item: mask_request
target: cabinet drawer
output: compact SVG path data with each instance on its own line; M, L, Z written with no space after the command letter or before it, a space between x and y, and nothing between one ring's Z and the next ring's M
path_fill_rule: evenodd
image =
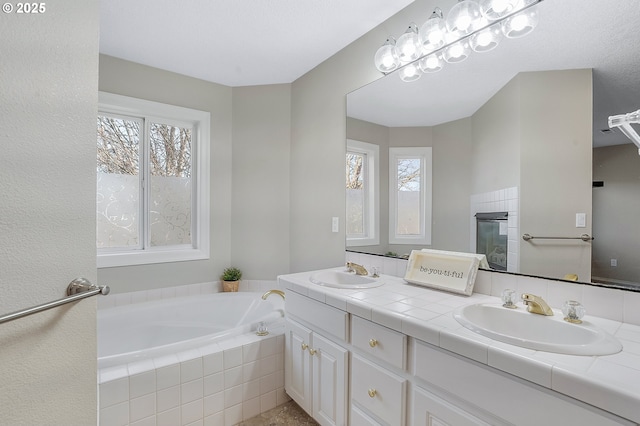
M354 354L352 358L351 385L351 397L352 401L390 425L399 426L404 424L406 380L386 370L359 356Z
M348 313L291 291L286 294L285 311L288 316L292 316L312 326L313 329L320 329L333 336L345 341L347 340L348 322Z
M400 369L404 369L406 361L406 335L400 333L356 316L352 316L351 334L352 338L352 344L359 349L366 353L374 356Z

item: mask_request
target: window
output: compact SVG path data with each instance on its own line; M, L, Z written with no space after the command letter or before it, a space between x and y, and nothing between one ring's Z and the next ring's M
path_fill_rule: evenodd
M377 145L351 140L347 140L346 166L346 246L355 246L375 245L379 244L379 164L379 149Z
M389 197L390 216L389 239L391 244L431 244L431 223L432 183L432 148L390 148Z
M107 267L203 259L209 258L209 113L170 105L100 92L97 125L97 238L98 267Z

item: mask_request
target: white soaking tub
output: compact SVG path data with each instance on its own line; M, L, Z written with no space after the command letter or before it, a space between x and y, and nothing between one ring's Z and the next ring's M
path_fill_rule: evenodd
M98 310L98 367L103 368L121 365L170 354L174 354L210 345L247 333L255 332L258 324L263 321L268 327L282 325L284 315L283 300L275 294L264 300L260 299L262 293L246 292L237 293L222 293L204 294L166 299Z

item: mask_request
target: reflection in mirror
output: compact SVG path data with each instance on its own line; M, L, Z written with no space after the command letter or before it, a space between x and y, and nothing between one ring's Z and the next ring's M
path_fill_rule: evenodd
M630 19L638 5L630 0L611 3L599 2L584 8L579 0L541 2L539 27L526 38L505 44L490 53L472 56L462 64L451 64L438 73L426 75L417 82L404 83L394 73L347 95L347 138L379 146L379 244L358 246L348 241L348 250L401 257L415 249L428 248L453 251L485 253L495 269L523 274L640 289L640 228L635 221L640 211L640 157L637 149L619 130L608 131L607 117L640 109L640 82L635 71L640 70L640 36ZM403 147L432 147L433 194L430 245L391 244L389 237L390 198L389 149ZM494 234L487 237L477 222L488 214L502 214L507 220L492 227ZM579 238L584 233L595 238L585 241ZM525 233L535 238L525 241L522 237Z

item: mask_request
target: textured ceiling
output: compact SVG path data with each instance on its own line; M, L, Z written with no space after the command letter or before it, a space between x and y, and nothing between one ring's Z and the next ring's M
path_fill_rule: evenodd
M594 100L594 146L602 146L630 142L618 131L603 134L599 130L608 128L607 117L640 109L640 32L638 28L640 13L640 0L546 0L539 4L540 20L536 31L523 38L503 41L495 50L482 54L474 54L463 63L447 65L441 72L423 76L415 83L403 83L394 73L347 96L349 116L391 127L435 125L472 115L503 86L519 72L587 68L593 68ZM427 18L426 14L415 18L419 23Z
M413 0L144 0L100 0L100 53L230 86L242 86L285 83L292 82L412 2Z

